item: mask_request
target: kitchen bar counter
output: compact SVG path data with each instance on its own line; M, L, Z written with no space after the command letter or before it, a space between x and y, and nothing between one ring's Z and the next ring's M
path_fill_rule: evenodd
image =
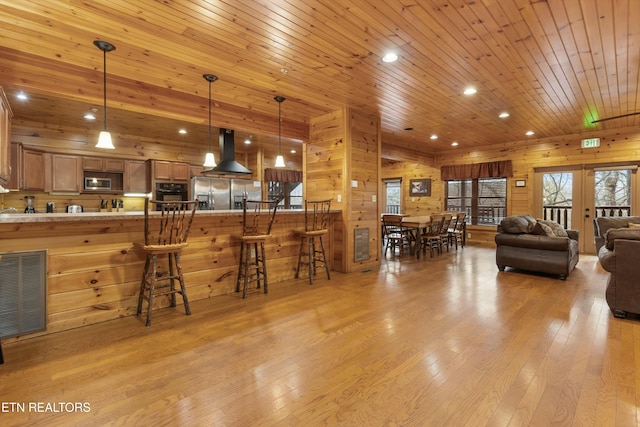
M140 280L144 265L145 255L133 245L143 241L144 215L143 211L104 212L37 214L0 214L0 253L45 250L46 254L47 333L59 331L135 314ZM234 291L238 267L240 247L239 237L242 231L242 210L210 211L196 211L188 240L189 244L181 256L190 301L215 297L240 298ZM295 230L304 229L304 210L282 210L277 213L267 245L270 293L278 292L278 282L294 278L300 242ZM341 212L335 211L332 216L329 235L326 241L328 258L333 270L342 271L340 218ZM168 307L169 297L155 299L154 307ZM253 299L267 297L255 289L248 295L247 304ZM301 285L309 286L305 276L300 278ZM185 315L180 307L176 309L176 315Z
M144 217L144 211L125 211L123 212L94 212L72 213L38 213L34 214L14 213L10 213L0 214L0 223L26 223L49 222L68 222L92 220L115 220L132 219ZM242 210L196 210L196 216L225 216L242 214ZM277 215L286 214L299 214L305 211L301 209L281 209L277 211ZM159 212L150 211L151 215L159 214Z

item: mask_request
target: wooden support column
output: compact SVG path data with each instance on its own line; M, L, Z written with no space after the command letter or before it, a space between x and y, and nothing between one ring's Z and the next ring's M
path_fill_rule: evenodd
M311 122L309 142L305 144L303 159L305 198L310 199L321 199L332 198L332 209L342 210L341 221L337 222L334 231L334 257L332 261L332 268L339 271L348 272L363 270L380 264L380 214L377 201L379 193L381 162L381 142L380 121L378 117L364 114L346 108L315 118ZM355 262L355 230L359 228L367 228L369 232L369 258Z

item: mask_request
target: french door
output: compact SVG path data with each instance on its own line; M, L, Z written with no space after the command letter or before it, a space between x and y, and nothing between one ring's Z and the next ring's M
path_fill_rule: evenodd
M637 165L617 165L580 166L556 168L542 168L536 170L535 179L536 217L554 220L568 229L574 229L580 231L580 252L595 254L593 226L593 218L603 216L630 216L639 212L639 205L637 174Z

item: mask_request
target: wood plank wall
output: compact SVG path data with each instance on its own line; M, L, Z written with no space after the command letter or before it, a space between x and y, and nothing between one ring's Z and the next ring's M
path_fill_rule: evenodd
M367 268L367 266L379 263L379 244L380 234L378 205L374 199L378 196L381 140L378 118L347 109L342 109L311 120L310 141L306 144L304 159L306 197L321 199L331 197L335 208L342 210L342 224L335 227L336 231L335 238L342 240L336 241L335 262L342 262L343 271L348 272ZM369 249L370 257L367 261L354 262L354 230L360 227L369 228ZM357 187L353 187L351 183L357 181ZM343 199L338 203L338 195Z
M440 170L433 165L413 161L402 161L382 160L382 179L389 179L398 178L402 179L401 198L402 213L409 215L429 215L441 212L444 208L444 189L443 184L440 178ZM410 196L409 186L411 179L425 179L427 178L431 179L431 196L426 197L414 197ZM384 202L384 197L381 196L380 207L382 213L385 209Z
M344 194L345 188L345 158L344 111L340 110L316 118L310 122L310 137L309 142L305 143L303 156L304 184L305 198L312 200L332 199L332 209L343 211L343 217L336 225L334 239L334 257L333 261L334 269L345 272L347 267L345 260L346 242L344 212L346 201ZM338 202L338 195L342 196L342 201Z
M349 136L347 148L348 152L347 175L347 190L350 206L347 230L349 238L347 261L347 271L352 272L366 269L380 263L380 240L381 236L380 217L377 200L381 166L381 134L379 117L362 113L352 109L347 109L347 132ZM370 258L364 261L354 262L355 244L354 231L358 228L369 228L369 250Z

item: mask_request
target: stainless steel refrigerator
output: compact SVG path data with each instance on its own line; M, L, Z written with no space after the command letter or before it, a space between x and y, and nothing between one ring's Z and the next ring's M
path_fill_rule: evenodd
M192 195L199 200L199 209L204 210L227 210L231 209L231 184L230 180L225 178L203 177L192 177Z
M255 181L243 179L231 179L231 197L232 195L231 203L232 209L242 209L242 201L243 197L253 200L259 200L262 198L261 183L260 181Z

